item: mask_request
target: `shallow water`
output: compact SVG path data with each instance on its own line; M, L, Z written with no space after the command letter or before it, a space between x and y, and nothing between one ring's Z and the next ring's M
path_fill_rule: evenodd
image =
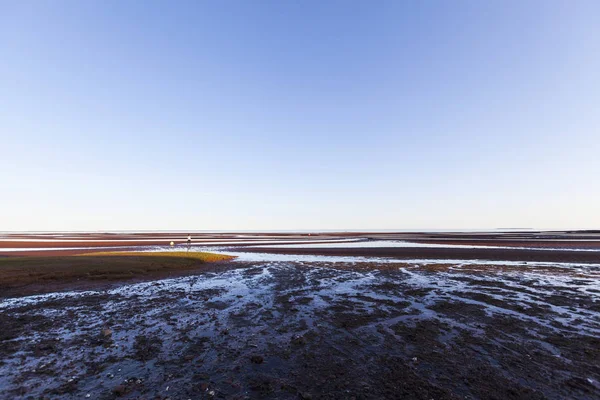
M521 246L517 247L507 246L468 245L450 244L440 244L404 241L390 240L356 240L339 246L334 243L316 243L294 244L258 245L253 247L294 248L383 248L451 248L474 249L509 249L532 250L569 251L584 251L599 252L600 248L588 249L549 247L542 248L538 247L533 247Z

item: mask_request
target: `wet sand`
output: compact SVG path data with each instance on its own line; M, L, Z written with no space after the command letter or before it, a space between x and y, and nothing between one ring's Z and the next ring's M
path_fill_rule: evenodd
M574 260L567 252L544 250L425 248L260 248L250 245L224 248L223 252L244 251L261 261L237 260L220 264L219 270L188 271L189 275L76 291L34 296L0 297L0 399L28 398L157 399L263 399L600 399L600 264L593 261L597 253L574 252L584 260L577 264L561 264L559 260ZM407 240L406 234L363 234L326 235L330 238L382 239ZM522 260L530 252L536 260L547 256L545 263L507 263L512 256ZM430 259L426 262L406 262L402 257ZM294 253L276 262L282 251ZM305 239L288 234L280 239ZM469 262L449 262L444 256ZM565 233L570 238L588 233ZM458 242L474 241L472 234ZM446 236L455 242L458 234ZM532 233L529 237L549 234Z

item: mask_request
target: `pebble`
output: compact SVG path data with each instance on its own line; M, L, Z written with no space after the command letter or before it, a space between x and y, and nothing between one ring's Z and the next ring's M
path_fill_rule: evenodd
M300 335L296 335L292 337L291 342L292 343L298 345L303 345L307 343L307 341L305 337Z
M250 358L250 359L252 363L259 364L263 363L264 359L262 356L258 355L255 355Z
M113 393L118 396L121 396L127 393L127 388L123 385L119 385L114 388L113 389Z

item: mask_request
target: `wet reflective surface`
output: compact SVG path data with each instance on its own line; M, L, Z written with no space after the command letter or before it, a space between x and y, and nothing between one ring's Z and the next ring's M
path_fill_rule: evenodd
M128 285L104 291L71 292L0 300L1 337L0 398L117 398L342 398L518 398L587 399L600 397L600 268L592 264L505 263L452 260L397 260L359 257L302 256L252 253L241 254L228 271Z

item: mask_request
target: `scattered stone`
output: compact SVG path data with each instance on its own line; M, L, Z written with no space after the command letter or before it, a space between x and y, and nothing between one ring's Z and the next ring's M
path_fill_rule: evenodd
M290 340L292 344L297 345L304 345L307 343L307 339L302 335L294 335Z
M128 393L128 388L124 385L119 385L115 387L114 387L112 391L116 396L122 396Z
M258 364L262 364L264 362L264 358L262 356L258 355L253 355L250 359L252 363Z

